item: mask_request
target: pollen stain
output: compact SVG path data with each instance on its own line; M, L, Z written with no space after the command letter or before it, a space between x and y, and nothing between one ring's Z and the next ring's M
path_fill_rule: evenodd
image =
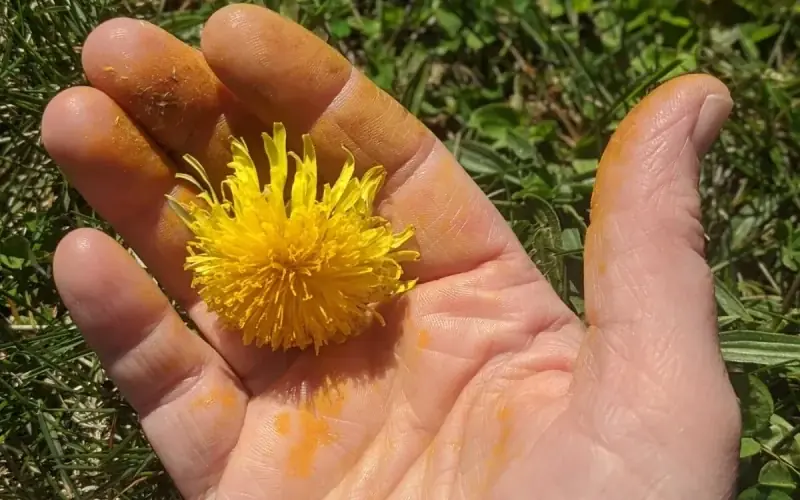
M288 460L288 473L295 477L306 478L311 476L316 455L320 448L334 443L338 438L337 434L331 429L329 419L334 419L340 416L345 400L344 387L326 384L314 394L311 400L302 404L298 413L300 439L289 449Z
M417 344L418 349L426 349L430 344L431 339L429 331L423 329L418 333Z
M510 443L512 411L507 405L501 405L496 412L495 419L499 425L499 435L493 447L489 456L485 473L480 476L480 482L477 488L481 493L481 498L487 496L492 487L505 469L510 457L509 456L508 448Z
M236 394L232 388L215 385L208 392L203 395L199 396L192 401L191 407L196 409L205 408L210 408L214 406L217 406L228 409L235 407L237 400Z
M497 411L496 418L500 424L500 435L492 450L492 456L496 459L504 460L507 455L507 448L511 430L510 421L511 411L508 407L504 405Z
M291 415L287 412L280 412L275 418L275 428L277 433L283 436L288 435L291 429Z

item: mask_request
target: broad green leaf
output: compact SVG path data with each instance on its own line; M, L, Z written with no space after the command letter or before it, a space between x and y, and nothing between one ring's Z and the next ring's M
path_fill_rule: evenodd
M760 485L788 490L793 490L796 486L792 478L791 471L784 464L775 460L765 463L759 474L758 480Z
M743 491L737 496L737 500L792 500L792 498L783 491L764 487L752 487Z
M499 141L505 140L510 129L517 128L521 123L520 113L516 110L505 104L499 103L492 103L477 109L470 116L468 125L476 130L483 135Z
M332 35L337 38L344 38L350 35L352 31L351 27L347 19L336 19L331 22L329 26Z
M459 37L462 24L461 19L454 13L444 9L437 9L435 13L435 17L439 24L447 33L452 38Z
M770 423L770 418L774 411L774 402L768 387L758 378L749 374L736 373L731 376L732 383L740 402L742 416L743 436L751 437L768 428Z
M740 458L747 458L758 454L761 450L761 445L757 440L750 437L742 437L740 445Z
M724 332L719 335L722 352L725 360L730 362L749 363L759 365L771 365L775 364L800 361L800 337L785 334L745 330L735 330Z
M29 265L36 262L36 260L28 240L24 237L20 235L12 235L0 242L0 266L4 266L10 269L22 269L25 265Z
M770 418L770 426L762 432L756 437L760 442L763 448L769 450L770 455L779 457L784 464L791 468L793 473L800 475L800 471L797 470L800 465L800 434L798 434L798 429L778 414L773 414Z
M576 251L582 250L582 244L580 232L577 228L568 228L563 230L562 235L562 248L565 252Z
M539 7L551 18L556 18L564 15L565 11L565 0L538 0Z
M593 0L572 0L571 5L573 11L577 14L582 14L587 13L591 11L593 7Z
M596 171L598 166L598 159L575 159L572 163L573 168L577 174L585 174L592 173Z

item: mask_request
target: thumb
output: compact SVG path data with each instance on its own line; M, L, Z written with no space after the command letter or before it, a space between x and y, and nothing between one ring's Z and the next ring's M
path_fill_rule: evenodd
M717 136L733 105L726 86L711 76L688 75L671 80L654 91L625 118L610 141L601 160L592 201L591 224L586 237L585 283L588 332L576 366L574 394L601 427L614 423L625 436L643 436L635 431L639 426L646 436L662 436L665 456L681 457L684 466L711 458L699 452L692 456L689 449L721 450L726 457L738 443L738 411L718 345L712 275L704 257L704 233L700 221L699 160Z

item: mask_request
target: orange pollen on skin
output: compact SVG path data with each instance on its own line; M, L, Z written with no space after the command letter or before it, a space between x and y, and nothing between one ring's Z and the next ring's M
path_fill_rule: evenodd
M330 425L326 419L318 417L305 410L299 413L300 440L289 450L288 463L288 471L290 475L303 478L309 477L312 473L314 460L319 449L336 441L337 435L330 429Z
M340 417L345 400L344 387L336 385L327 380L320 389L316 391L311 400L302 404L299 413L299 424L300 440L290 448L288 456L288 473L295 477L307 478L312 474L314 461L318 451L322 447L334 443L338 438L337 434L332 430L328 419Z
M511 429L509 419L510 421L511 411L508 407L504 405L498 411L496 417L500 424L500 435L496 443L493 448L493 456L500 459L506 455L507 447Z
M426 330L421 330L418 335L417 342L417 347L420 349L424 349L428 347L430 343L431 339L429 332Z
M236 395L231 388L219 386L213 386L209 391L193 400L191 404L191 408L209 408L217 405L227 409L233 408L236 405L237 399Z
M288 435L291 429L291 415L287 412L280 412L275 418L275 427L276 431L279 435L284 436Z

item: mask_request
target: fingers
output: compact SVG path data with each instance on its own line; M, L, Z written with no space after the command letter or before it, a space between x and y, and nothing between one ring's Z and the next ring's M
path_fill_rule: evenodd
M89 344L98 354L109 375L141 416L143 428L154 448L186 498L200 498L216 483L237 440L244 417L246 396L228 367L212 348L186 328L165 297L149 277L120 246L107 236L94 230L78 230L67 236L60 244L55 255L54 272L57 287L74 320Z
M383 164L389 173L381 211L399 225L413 224L417 229L416 241L422 254L422 262L410 270L424 281L465 271L509 251L522 256L513 234L493 206L432 133L402 107L351 66L346 59L305 29L264 8L244 4L222 8L210 18L203 32L202 49L207 62L222 82L266 122L275 119L284 121L291 136L310 131L317 147L323 175L327 181L337 175L344 159L342 144L354 151L361 172L376 163Z
M230 172L226 166L230 159L229 136L244 137L252 145L260 145L262 128L258 119L246 112L214 75L199 52L152 24L131 19L122 18L111 20L97 27L86 40L82 53L83 68L92 86L108 95L175 159L179 168L184 168L183 155L190 154L199 160L207 170L215 186ZM253 153L262 166L266 158L262 147L252 147Z
M70 181L103 218L109 221L143 261L165 290L188 311L205 336L244 381L249 382L251 372L265 373L268 369L280 370L286 360L267 351L243 346L237 333L220 329L190 286L190 275L183 270L187 241L192 235L167 203L165 194L187 201L194 196L193 192L174 179L175 170L169 158L128 116L109 96L94 88L78 87L62 92L48 106L43 117L42 134L45 147Z
M114 101L105 94L93 88L77 87L63 92L50 102L44 114L42 128L43 141L47 151L64 172L68 179L101 216L109 222L135 250L169 293L184 306L189 306L197 299L190 287L190 278L182 269L186 242L191 233L167 205L165 195L170 194L188 201L193 195L187 188L175 183L174 170L168 157L139 128Z
M620 407L634 408L652 435L660 424L674 428L678 419L691 415L692 423L681 427L682 432L669 446L685 446L688 439L699 448L711 438L728 439L735 432L737 413L718 347L712 275L704 259L698 188L699 161L717 135L733 104L725 86L713 77L694 75L674 79L654 91L625 118L609 143L601 161L592 202L591 223L586 239L586 304L589 329L576 376L576 390L584 396L597 415L625 417ZM715 420L716 432L708 434L708 424Z

